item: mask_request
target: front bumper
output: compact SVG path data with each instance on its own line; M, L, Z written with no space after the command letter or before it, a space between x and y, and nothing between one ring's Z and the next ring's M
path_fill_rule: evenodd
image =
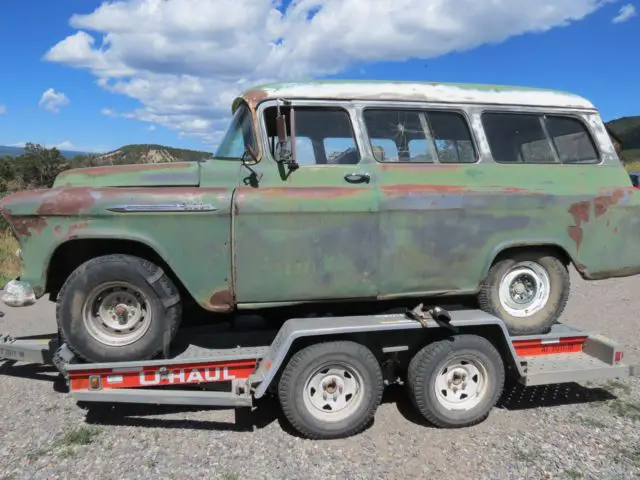
M36 303L36 297L34 289L29 283L18 280L10 280L5 286L0 296L0 301L6 305L12 307L23 307L32 305Z

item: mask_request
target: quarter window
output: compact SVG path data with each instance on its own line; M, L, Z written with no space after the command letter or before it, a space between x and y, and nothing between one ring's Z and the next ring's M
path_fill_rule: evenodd
M388 109L366 109L363 114L365 124L375 157L379 162L446 163L475 163L476 153L469 129L463 116L455 112Z
M583 124L574 118L558 116L531 114L509 113L484 113L483 118L483 124L494 160L499 163L527 163L531 164L570 163L598 163L599 159L595 146L589 134Z

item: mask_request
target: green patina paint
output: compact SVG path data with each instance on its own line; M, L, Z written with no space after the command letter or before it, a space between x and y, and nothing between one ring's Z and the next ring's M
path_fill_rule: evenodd
M566 253L586 278L604 278L640 272L640 254L635 241L640 235L640 201L621 163L609 160L600 165L499 165L482 156L480 163L457 165L381 163L365 156L358 165L305 166L291 173L267 156L250 170L238 161L214 159L196 163L102 167L71 171L61 175L52 189L24 192L4 198L0 205L19 235L26 270L22 278L34 285L40 296L47 290L48 269L57 249L68 242L90 242L94 239L124 239L145 244L161 256L199 304L205 309L219 310L237 303L242 307L332 299L337 300L468 293L474 293L496 255L505 248L532 245L554 245ZM370 174L369 183L347 183L344 176L356 171ZM122 213L122 206L163 207L163 212ZM189 211L171 210L172 204L194 207Z

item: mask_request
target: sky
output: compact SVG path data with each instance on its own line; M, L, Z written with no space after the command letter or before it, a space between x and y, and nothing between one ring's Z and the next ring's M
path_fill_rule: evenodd
M18 145L29 142L79 151L106 152L131 143L154 143L213 152L228 123L232 98L250 86L267 82L332 78L462 82L532 86L570 91L585 96L598 106L605 121L628 115L640 115L640 65L637 53L640 37L640 0L290 0L13 0L0 1L0 145Z

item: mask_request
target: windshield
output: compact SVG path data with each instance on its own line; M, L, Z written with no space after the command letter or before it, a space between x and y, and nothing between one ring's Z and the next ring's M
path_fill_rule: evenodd
M234 159L241 159L248 146L251 146L254 151L257 151L251 116L248 107L244 104L237 109L232 119L231 123L216 152L215 156L219 158Z

